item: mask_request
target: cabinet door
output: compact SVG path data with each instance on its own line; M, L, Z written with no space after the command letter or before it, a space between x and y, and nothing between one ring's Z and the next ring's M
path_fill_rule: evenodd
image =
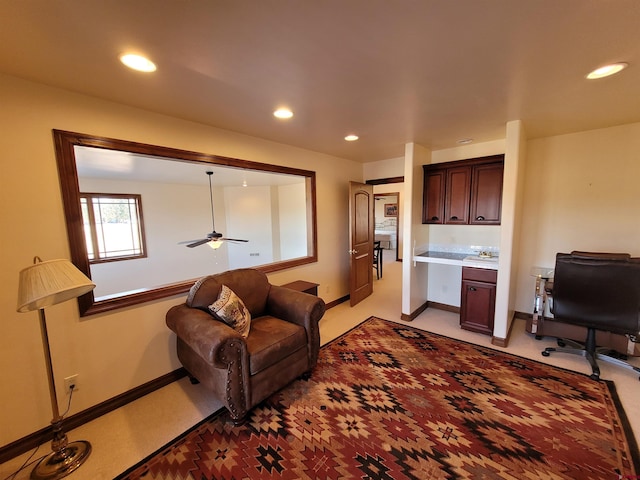
M501 208L503 177L503 162L498 163L473 166L472 179L470 217L469 224L499 225L501 221Z
M471 177L471 166L451 168L447 169L447 177L445 201L445 224L467 224L469 219L469 205Z
M430 169L424 168L424 175L423 198L423 215L422 224L442 224L444 221L444 208L445 182L446 178L444 169Z
M460 320L461 328L472 331L485 334L492 335L494 323L496 286L493 284L469 280L462 280Z

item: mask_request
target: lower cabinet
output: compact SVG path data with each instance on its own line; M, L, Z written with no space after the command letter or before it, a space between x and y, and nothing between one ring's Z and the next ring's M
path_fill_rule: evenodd
M489 335L493 335L497 274L496 270L469 267L462 267L462 274L460 320L461 328L472 331Z

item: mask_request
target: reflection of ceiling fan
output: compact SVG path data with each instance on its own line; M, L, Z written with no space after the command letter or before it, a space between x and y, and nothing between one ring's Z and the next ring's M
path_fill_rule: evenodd
M212 224L212 233L207 234L206 238L181 242L178 244L186 244L187 248L192 248L208 243L212 248L216 249L220 247L225 240L231 242L248 242L248 240L225 238L222 234L215 231L214 211L213 204L213 199L211 178L214 173L211 171L206 171L209 178L210 200Z

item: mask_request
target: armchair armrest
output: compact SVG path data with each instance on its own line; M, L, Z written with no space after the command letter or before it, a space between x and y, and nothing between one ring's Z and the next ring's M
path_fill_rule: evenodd
M319 322L325 312L325 303L321 298L284 287L272 285L268 295L266 308L269 314L281 319L304 327L307 333L310 365L315 366L317 359L320 345Z
M241 335L228 325L214 318L204 311L181 304L173 307L166 313L166 324L184 342L207 362L218 368L226 368L229 360L225 361L225 347L231 342L238 342L243 346L242 350L246 351L245 341Z

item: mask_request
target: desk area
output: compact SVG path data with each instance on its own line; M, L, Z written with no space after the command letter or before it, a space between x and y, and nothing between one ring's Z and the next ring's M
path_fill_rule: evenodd
M496 270L498 269L498 261L499 257L497 255L489 257L483 257L477 254L455 252L439 251L432 251L431 250L414 255L413 260L415 265L416 262L443 264L458 266L464 266Z
M493 335L495 311L495 301L497 286L498 267L499 259L497 249L493 251L486 248L466 248L455 251L443 251L431 248L413 256L414 266L418 263L449 265L457 268L444 267L445 273L435 265L428 271L434 270L440 274L433 279L437 282L443 278L448 278L449 286L453 287L451 280L457 275L461 286L455 286L460 295L455 301L447 302L443 304L455 307L459 304L460 320L460 326L464 329L488 335ZM457 273L452 272L457 269Z

